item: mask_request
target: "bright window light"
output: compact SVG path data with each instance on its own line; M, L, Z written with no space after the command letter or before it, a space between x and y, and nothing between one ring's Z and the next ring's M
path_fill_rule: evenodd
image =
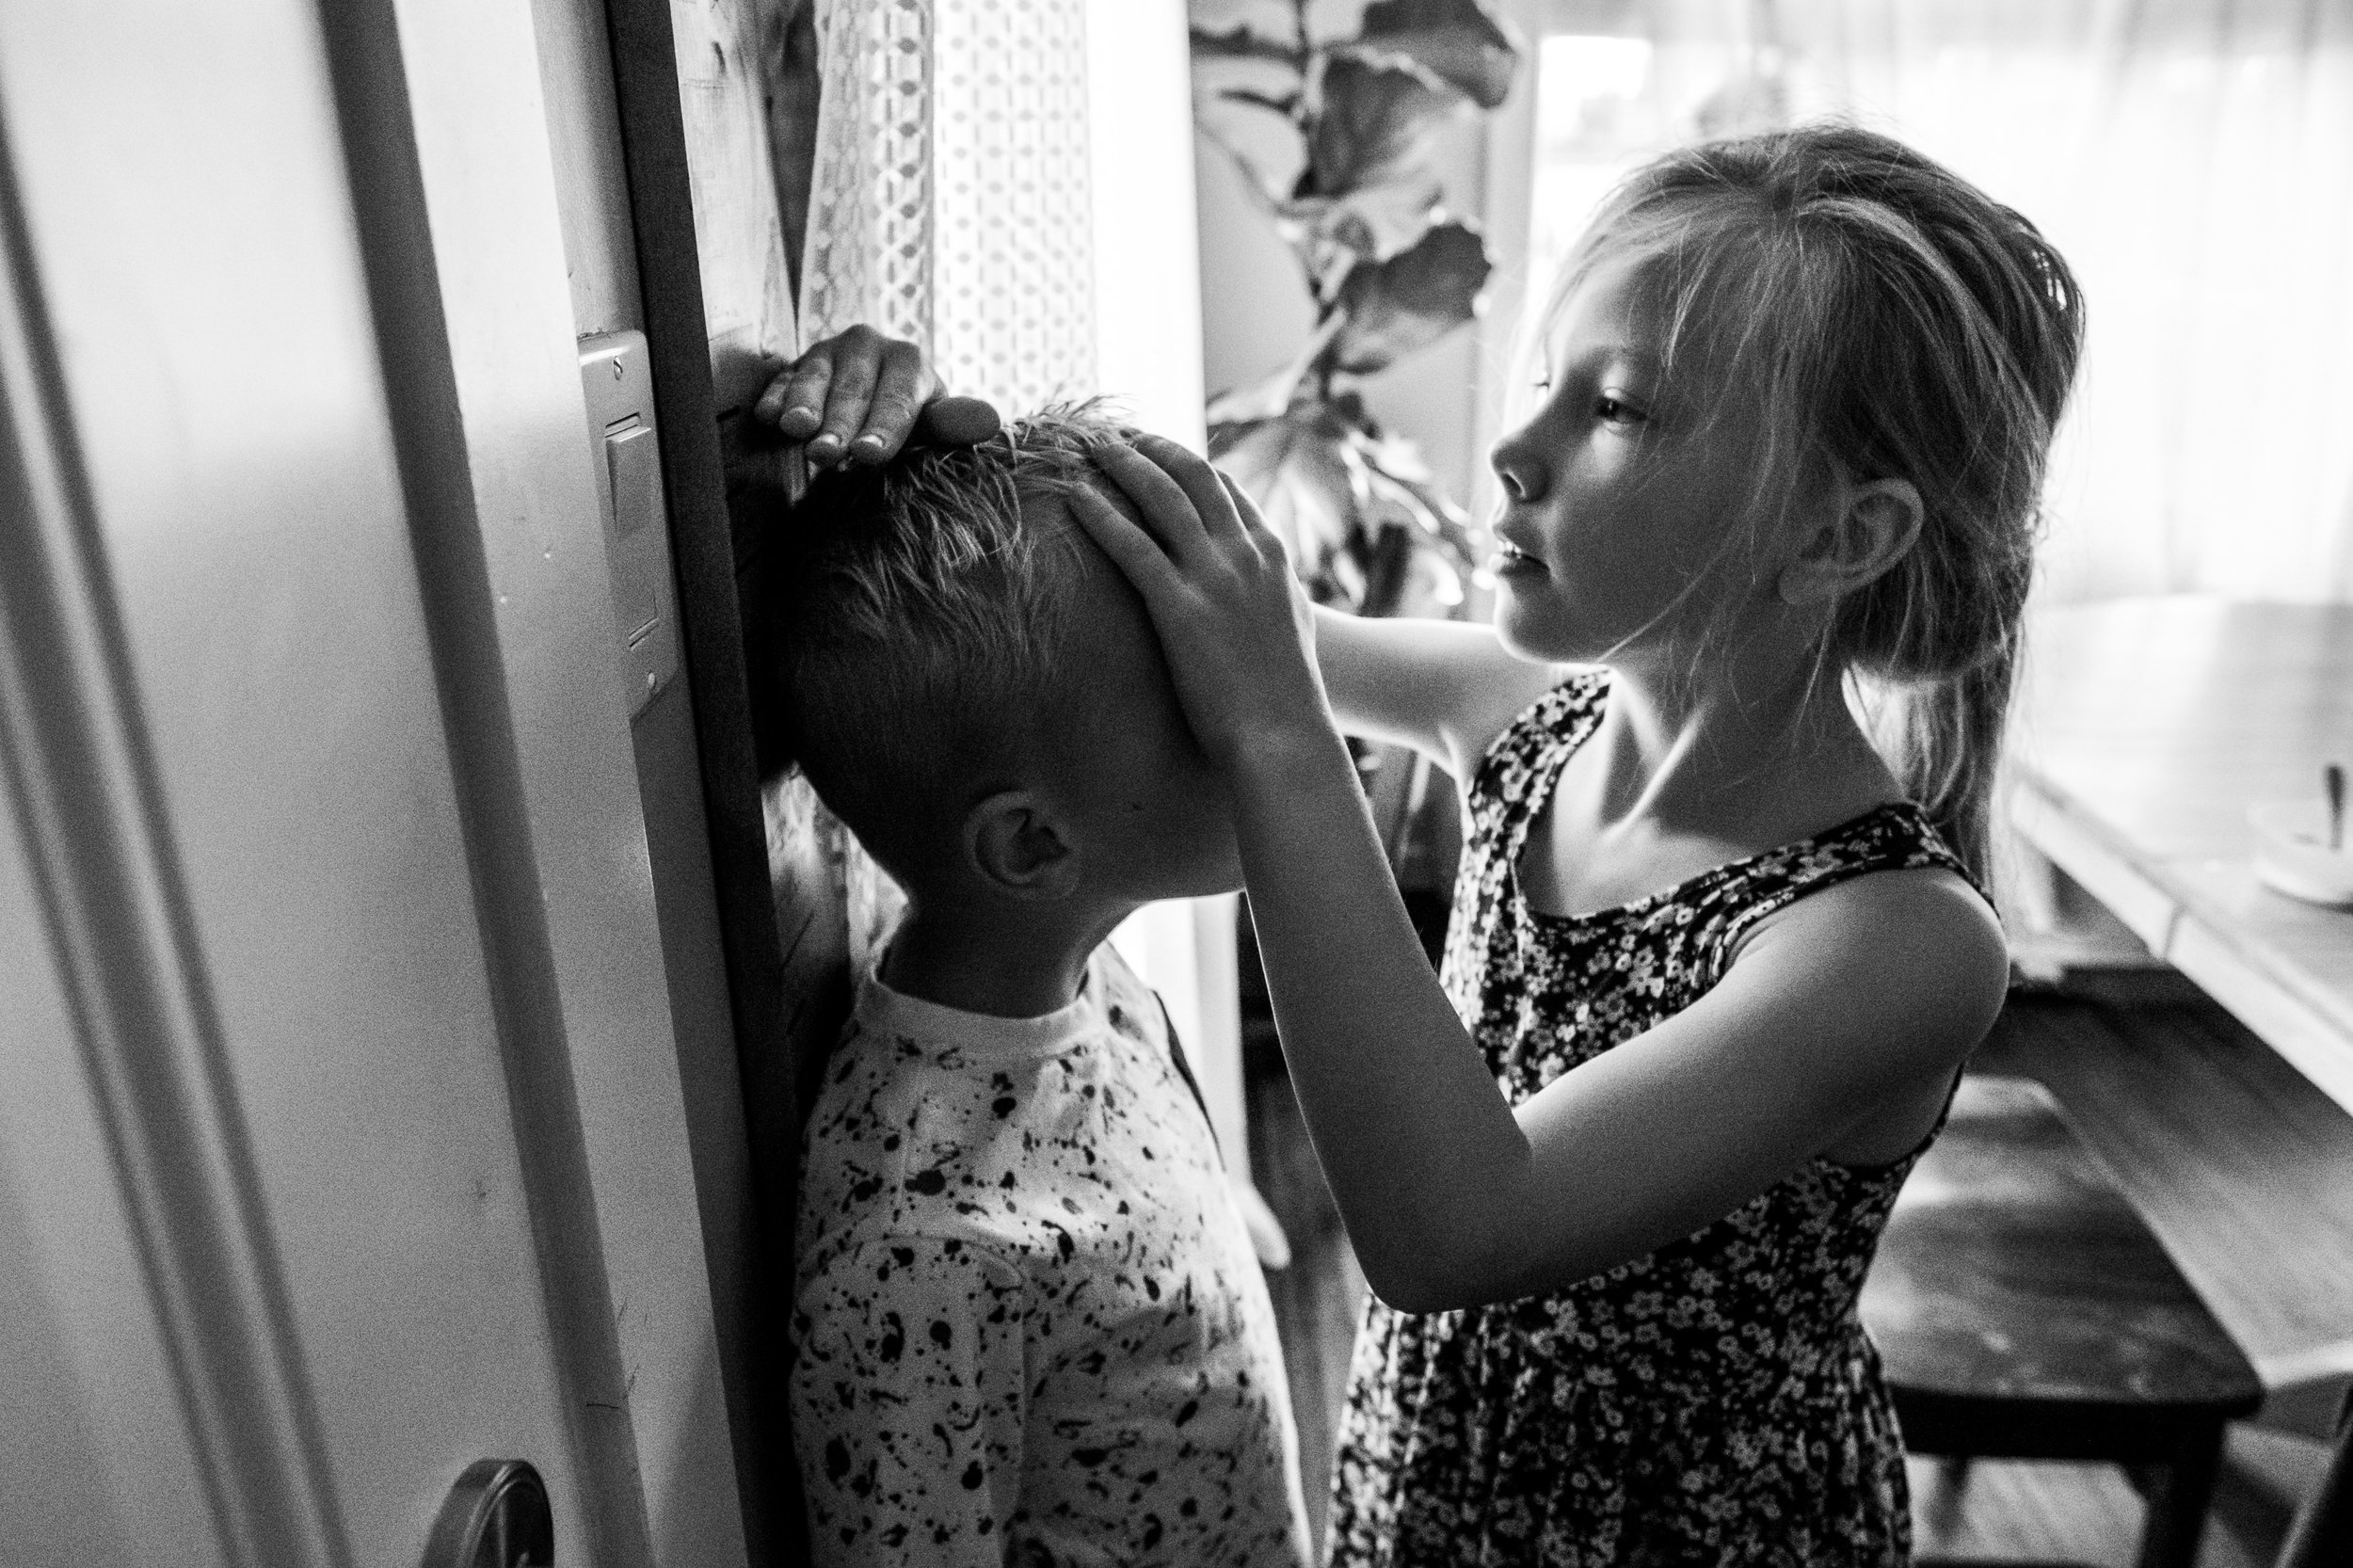
M1536 120L1537 152L1530 235L1529 274L1540 289L1630 161L1630 153L1656 139L1650 103L1654 48L1648 39L1596 35L1561 34L1543 39L1538 60Z
M1647 87L1654 46L1648 39L1609 36L1564 34L1547 37L1542 40L1539 66L1539 135L1547 145L1565 136L1574 136L1585 120L1591 100L1631 100L1640 98Z

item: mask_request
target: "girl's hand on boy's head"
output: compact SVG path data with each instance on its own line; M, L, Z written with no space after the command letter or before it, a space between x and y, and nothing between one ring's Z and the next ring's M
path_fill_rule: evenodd
M1172 441L1149 435L1096 451L1096 462L1143 516L1141 525L1101 497L1081 491L1069 502L1073 515L1134 585L1144 601L1193 734L1213 763L1228 773L1252 757L1268 755L1287 739L1328 740L1334 733L1321 677L1314 661L1312 607L1289 568L1287 552L1247 496L1207 462Z
M776 373L753 408L754 419L775 426L786 440L806 442L806 456L812 466L822 468L845 460L874 465L893 458L912 437L948 445L970 445L993 436L1000 426L995 409L980 399L949 397L916 344L888 338L862 323L815 344Z

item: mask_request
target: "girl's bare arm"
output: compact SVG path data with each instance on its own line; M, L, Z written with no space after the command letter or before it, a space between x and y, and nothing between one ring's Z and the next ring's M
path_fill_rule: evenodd
M1305 747L1263 750L1235 779L1243 864L1278 1029L1309 1130L1368 1277L1384 1299L1411 1311L1460 1307L1555 1290L1689 1234L1748 1201L1880 1113L1944 1085L1991 1025L2008 980L2005 949L1989 910L1950 872L1911 872L1867 875L1801 901L1754 936L1722 982L1692 1007L1570 1072L1518 1108L1510 1107L1418 952L1340 754Z
M1367 619L1319 607L1314 616L1317 655L1335 720L1342 732L1410 746L1465 780L1494 739L1522 711L1568 674L1566 666L1531 664L1506 652L1489 626L1452 621L1407 618Z

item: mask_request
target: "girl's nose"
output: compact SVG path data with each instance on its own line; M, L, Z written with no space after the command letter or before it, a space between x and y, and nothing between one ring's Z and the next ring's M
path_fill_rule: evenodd
M1529 503L1541 497L1544 487L1544 471L1528 438L1529 432L1524 428L1499 440L1491 456L1491 464L1511 501L1516 504Z

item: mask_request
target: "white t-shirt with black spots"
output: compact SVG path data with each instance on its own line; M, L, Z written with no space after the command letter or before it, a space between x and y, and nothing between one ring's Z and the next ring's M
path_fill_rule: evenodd
M805 1133L792 1380L793 1424L818 1565L1302 1565L1308 1554L1287 1385L1267 1292L1199 1102L1175 1063L1159 1000L1105 946L1076 1001L1043 1018L1004 1019L936 1006L866 981Z

